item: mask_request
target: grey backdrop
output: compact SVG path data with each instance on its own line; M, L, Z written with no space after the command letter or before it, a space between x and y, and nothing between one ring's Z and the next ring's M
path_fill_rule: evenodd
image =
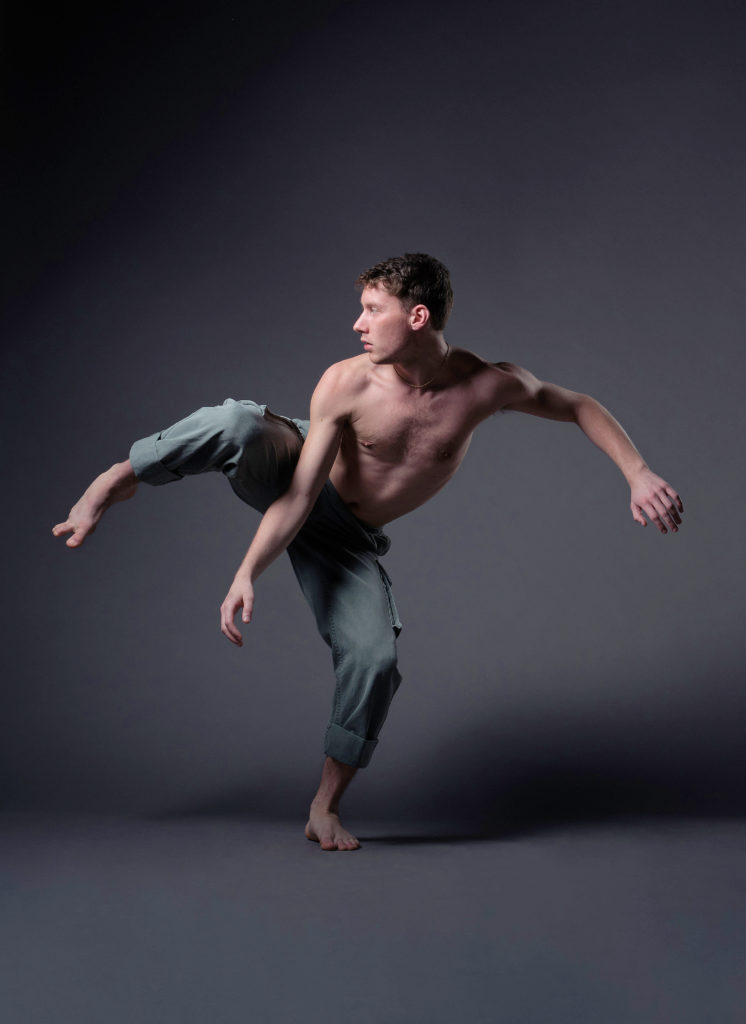
M448 339L598 397L618 415L653 466L679 489L687 506L684 530L666 539L631 522L625 482L573 427L507 414L483 425L458 476L428 507L392 525L389 567L405 627L399 647L404 680L372 766L355 783L359 813L568 818L625 811L737 814L743 812L743 258L744 254L743 9L729 2L527 3L277 3L272 14L224 0L186 14L183 5L110 5L94 18L69 11L7 15L10 134L4 369L5 591L2 741L5 807L170 812L217 809L298 814L312 792L331 692L330 662L284 559L262 577L256 618L243 651L229 646L218 631L218 607L258 520L216 476L140 492L133 503L115 508L89 545L74 554L49 535L92 476L126 454L130 442L202 404L249 396L289 415L305 415L311 390L326 364L356 352L354 276L366 265L402 250L429 250L450 266L457 294Z

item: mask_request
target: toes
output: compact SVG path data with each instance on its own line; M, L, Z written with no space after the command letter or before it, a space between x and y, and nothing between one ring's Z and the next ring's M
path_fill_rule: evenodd
M321 849L328 851L349 851L358 849L360 845L359 841L353 837L342 837L336 838L333 834L328 836L323 836L320 840Z
M87 529L83 526L77 526L69 521L54 526L52 532L55 537L60 537L66 534L72 534L65 542L68 547L76 547L81 545L88 533L92 533L94 528Z
M325 851L352 851L358 849L361 845L357 838L349 833L344 829L339 827L339 821L313 823L309 820L305 829L305 834L308 839L318 842L321 849Z

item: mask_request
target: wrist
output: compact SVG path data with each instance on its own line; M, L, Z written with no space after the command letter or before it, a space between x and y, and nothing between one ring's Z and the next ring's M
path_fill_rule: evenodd
M258 574L257 567L251 563L244 561L239 567L234 577L234 581L240 583L248 583L252 586Z
M632 486L638 477L643 473L650 469L641 457L634 460L634 461L631 465L622 467L622 471L629 485Z

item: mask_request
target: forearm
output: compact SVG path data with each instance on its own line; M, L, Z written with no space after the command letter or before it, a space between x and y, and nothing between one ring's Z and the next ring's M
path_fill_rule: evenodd
M501 406L496 402L496 408L509 408L554 420L577 423L586 436L614 462L626 478L631 490L631 511L635 520L645 527L647 517L662 533L677 532L684 506L676 491L664 480L653 473L618 421L595 399L548 382L540 382L531 372L511 364L499 364L498 368L505 374L513 394ZM497 384L502 388L505 382L498 377Z
M621 425L605 407L589 396L580 395L575 410L575 421L586 436L610 458L618 467L630 484L639 473L647 468L645 461Z
M236 573L236 577L244 577L253 582L291 543L303 525L312 505L306 496L287 493L276 500L265 512L248 550Z

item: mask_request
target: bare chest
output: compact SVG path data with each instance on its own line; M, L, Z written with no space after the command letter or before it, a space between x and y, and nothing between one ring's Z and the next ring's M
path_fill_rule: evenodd
M361 458L397 465L438 466L458 465L467 449L474 427L456 403L445 401L439 396L413 394L404 400L366 403L348 425L346 444Z

